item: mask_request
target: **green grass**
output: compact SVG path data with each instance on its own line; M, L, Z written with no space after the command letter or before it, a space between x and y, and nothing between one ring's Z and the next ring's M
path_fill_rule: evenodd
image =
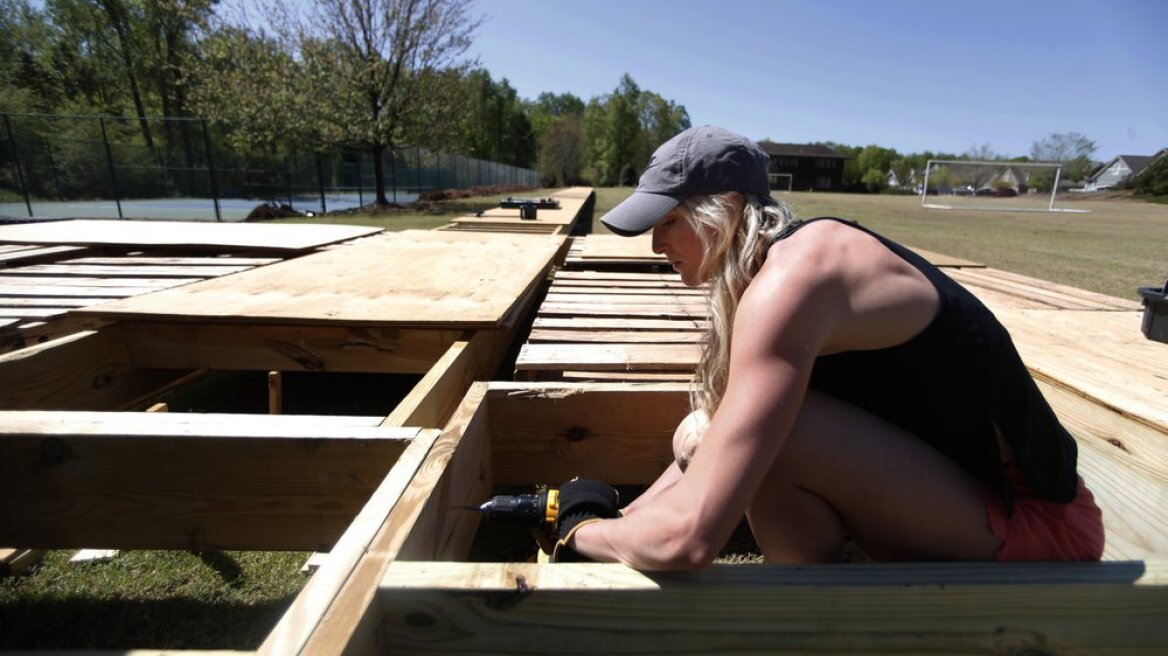
M827 215L850 219L906 245L981 262L988 266L1101 293L1136 300L1138 287L1162 284L1168 275L1168 259L1164 256L1168 237L1168 206L1136 200L1077 201L1064 203L1067 208L1091 210L1087 213L1003 212L924 209L916 196L838 194L797 192L776 195L802 218ZM597 218L632 192L630 188L598 190ZM605 230L597 219L597 230Z
M299 572L307 554L255 552L124 552L111 562L68 565L69 551L54 551L24 576L0 580L0 648L165 648L254 649L260 644L306 580ZM911 246L980 261L989 266L1126 298L1134 298L1135 287L1161 284L1168 275L1163 249L1168 240L1168 206L1138 201L1075 202L1073 207L1092 210L1087 214L1003 213L922 209L916 197L796 193L778 195L802 217L833 215L851 219ZM370 225L392 230L439 227L455 217L498 205L505 195L434 203L423 210L396 209L373 215L332 215L286 221ZM594 231L606 232L598 218L632 193L630 188L598 188ZM555 190L543 189L521 194L530 197L548 195Z
M287 608L307 578L298 572L306 559L306 553L127 551L106 562L69 564L70 551L52 551L25 576L0 579L0 649L137 648L257 649Z

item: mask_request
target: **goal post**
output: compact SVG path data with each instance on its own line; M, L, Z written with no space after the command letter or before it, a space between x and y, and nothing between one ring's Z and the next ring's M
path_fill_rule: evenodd
M793 174L785 173L768 173L770 189L774 191L791 192L793 189Z
M979 211L1012 211L1085 213L1091 210L1057 207L1062 177L1062 164L1057 162L1015 162L995 160L950 160L936 159L927 161L923 183L920 188L921 207L932 209L959 209Z

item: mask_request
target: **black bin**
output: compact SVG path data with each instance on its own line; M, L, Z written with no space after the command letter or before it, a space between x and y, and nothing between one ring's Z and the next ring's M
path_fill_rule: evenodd
M1142 324L1142 331L1148 339L1168 343L1168 281L1163 288L1144 287L1139 289L1144 305L1144 312Z

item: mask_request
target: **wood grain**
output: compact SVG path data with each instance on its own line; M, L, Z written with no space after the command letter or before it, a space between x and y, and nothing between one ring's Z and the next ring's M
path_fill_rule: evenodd
M336 324L391 327L410 326L466 328L498 328L524 293L546 272L564 239L560 237L432 231L406 231L221 278L83 309L83 315L119 320L142 319L190 322Z
M335 225L183 222L179 221L99 220L70 220L0 226L0 243L43 244L47 245L156 246L195 249L225 249L259 251L303 251L380 232L381 228Z
M380 418L320 417L170 413L119 413L0 411L0 496L6 500L5 521L0 527L0 544L19 544L39 548L88 548L322 550L332 546L418 430L379 427Z

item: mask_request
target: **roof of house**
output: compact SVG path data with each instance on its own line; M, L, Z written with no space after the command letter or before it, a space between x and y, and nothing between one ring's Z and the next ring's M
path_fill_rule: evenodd
M1109 161L1093 173L1089 179L1096 179L1118 161L1122 160L1131 172L1131 176L1136 176L1141 172L1151 163L1164 154L1167 149L1163 149L1155 154L1149 156L1129 155L1120 155Z
M839 154L826 145L814 144L781 144L770 142L760 142L760 146L768 155L781 156L812 157L850 159L850 156Z

